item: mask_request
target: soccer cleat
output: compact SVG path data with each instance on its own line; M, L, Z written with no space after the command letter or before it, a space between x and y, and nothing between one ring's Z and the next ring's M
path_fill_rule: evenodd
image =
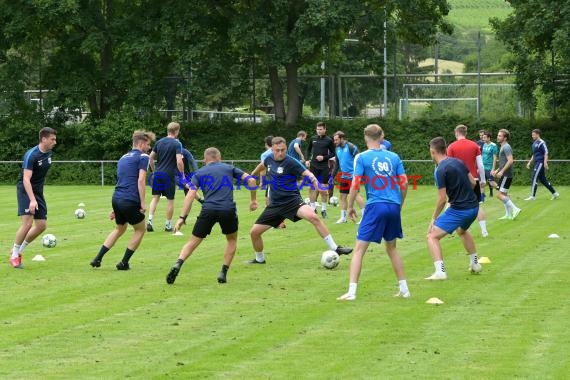
M393 296L395 297L406 298L410 298L411 296L410 292L408 291L404 292L400 291Z
M147 232L154 232L154 231L153 227L151 223L147 223L147 224L146 228Z
M245 263L250 264L266 264L266 261L265 260L261 261L257 261L255 257L254 259L250 260Z
M489 235L488 231L482 231L482 237L485 238L489 236Z
M23 256L19 255L18 256L10 258L10 262L14 269L23 269L24 267L22 263L22 257Z
M500 220L507 220L512 219L510 218L512 217L507 214L505 214L505 215L497 219Z
M336 224L340 224L347 223L347 219L343 218L339 218L336 222Z
M475 273L479 273L482 271L482 267L481 264L477 263L472 263L471 265L470 263L468 270L469 268L470 273L477 274Z
M354 294L346 293L341 296L337 298L337 300L344 301L352 301L356 299L356 295Z
M340 246L337 246L337 249L334 251L339 255L346 255L350 254L353 250L352 248Z
M512 214L511 220L515 220L518 215L519 215L522 210L519 208L514 208Z
M533 201L535 200L535 196L530 196L524 199L526 201Z
M129 263L125 263L122 261L118 262L116 265L117 270L124 271L129 270L130 268Z
M447 278L447 274L444 272L435 272L430 276L425 278L425 280L446 280Z
M170 270L166 278L166 282L169 284L173 284L174 283L179 272L181 268L177 265L174 265Z
M552 195L551 200L555 200L559 198L559 196L560 196L558 192L556 192Z
M220 272L217 279L218 283L225 283L227 282L226 273L222 272Z
M167 232L173 232L173 227L171 226L165 226L165 227L164 231Z
M327 212L326 210L322 210L321 213L321 215L323 219L327 219L328 217Z
M101 265L101 261L99 260L94 260L90 262L90 265L94 268L99 268Z

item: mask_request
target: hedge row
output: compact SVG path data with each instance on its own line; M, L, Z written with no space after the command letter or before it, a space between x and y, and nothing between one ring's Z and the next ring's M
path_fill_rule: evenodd
M469 138L478 139L478 129L488 129L495 136L500 128L510 129L515 160L529 159L531 142L530 133L533 128L540 128L549 147L551 159L570 159L570 146L565 142L570 140L570 131L565 122L542 121L534 122L518 119L478 122L451 117L439 119L424 119L408 121L382 120L331 120L327 122L329 135L338 130L344 131L350 141L363 148L363 129L368 123L376 122L384 128L386 136L392 143L395 151L405 160L430 160L427 143L433 137L442 136L449 142L453 141L453 128L458 124L463 123L469 126ZM115 114L102 121L67 125L50 120L46 122L35 119L0 119L0 127L3 131L0 141L0 160L21 160L24 152L37 143L37 133L40 125L48 125L58 129L58 144L54 150L54 160L117 160L130 148L132 132L136 129L144 129L154 131L159 138L165 135L167 122L157 119L139 119L126 114ZM299 126L293 128L274 122L265 124L209 123L182 123L180 139L199 159L207 147L215 146L221 149L223 160L256 160L264 149L263 139L266 135L283 136L289 141L296 136L297 131L302 129L313 135L316 121L303 121ZM101 166L97 164L55 164L49 174L48 184L101 184ZM570 184L570 164L552 164L549 176L554 184ZM18 165L3 163L0 167L0 184L14 184L19 171ZM433 165L424 163L407 163L407 171L431 179L433 175ZM518 174L515 179L517 184L527 184L529 175L522 163L517 163L516 168ZM115 182L115 165L107 164L103 166L106 185ZM241 165L244 170L251 170L254 164Z

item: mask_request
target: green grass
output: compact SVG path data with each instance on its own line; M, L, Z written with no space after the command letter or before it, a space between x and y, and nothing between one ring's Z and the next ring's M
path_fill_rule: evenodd
M448 0L451 9L447 18L451 22L460 30L483 30L491 33L489 18L496 17L502 20L511 13L512 9L508 3L502 0Z
M88 264L113 225L107 218L112 187L48 186L46 191L50 211L48 232L58 236L58 246L47 250L36 241L25 250L25 270L11 269L5 253L0 269L0 377L4 379L132 378L331 379L406 378L470 379L475 378L565 378L570 371L566 353L570 348L567 285L570 261L566 259L570 214L570 187L560 187L561 199L549 202L545 188L539 188L539 199L531 203L522 201L529 188L513 188L513 200L524 210L516 221L498 221L504 210L496 198L485 203L491 237L482 240L478 225L472 226L480 255L491 259L480 276L467 274L468 261L457 237L444 238L443 244L449 281L434 283L422 280L434 270L425 243L425 233L435 200L435 190L430 184L409 193L403 216L405 238L399 242L412 295L408 300L393 298L398 286L382 246L373 246L365 260L356 302L340 303L335 298L347 290L349 259L345 256L336 271L319 267L320 253L327 248L307 222L288 223L286 230L270 230L265 234L267 266L248 266L243 262L253 257L248 231L259 212L247 212L247 192L237 191L241 225L238 252L225 285L215 282L221 263L224 240L217 228L184 266L174 286L166 285L165 276L191 231L189 225L181 238L159 231L147 235L132 260L132 271L119 273L114 266L124 252L127 235L107 254L101 268L95 271ZM5 206L0 249L7 254L19 222L15 214L14 187L0 187L0 198ZM335 225L339 208L331 208L327 222L338 244L353 245L356 225ZM73 213L79 202L86 202L87 218L76 221ZM438 297L446 303L438 307L424 303L429 297ZM161 226L165 203L160 202L155 224ZM35 254L45 255L46 262L30 261ZM560 235L561 239L547 239L552 232Z

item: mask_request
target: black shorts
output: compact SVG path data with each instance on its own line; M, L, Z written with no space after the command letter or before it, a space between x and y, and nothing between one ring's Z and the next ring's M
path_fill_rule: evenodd
M482 195L481 191L480 182L478 179L474 188L474 192L478 202L483 202Z
M292 199L290 202L283 204L275 205L271 204L266 207L262 213L258 218L254 224L267 225L274 227L278 227L284 220L284 219L288 219L295 222L301 219L297 216L297 212L299 208L305 205L304 201L300 198L296 199Z
M320 184L329 185L331 176L330 171L328 167L317 167L311 166L310 170L317 179ZM328 187L323 186L320 190L328 190Z
M145 220L145 214L140 212L140 203L127 200L117 200L113 198L112 201L112 205L115 216L115 221L117 225L123 225L127 223L131 225L135 225Z
M168 199L172 201L175 197L176 188L177 184L178 176L168 176L162 173L158 172L153 172L149 177L149 184L152 189L152 195L159 195L164 196Z
M211 233L213 227L216 223L220 223L221 230L224 235L232 234L238 232L238 218L236 209L230 210L206 210L202 209L196 220L192 233L195 236L203 239Z
M17 188L18 216L27 215L32 215L29 209L29 205L30 201L28 196L23 186L18 183ZM33 219L47 220L47 205L43 193L38 193L34 192L38 208L33 215Z
M500 178L497 185L497 190L501 192L502 193L507 194L512 182L512 177L506 177L504 176Z

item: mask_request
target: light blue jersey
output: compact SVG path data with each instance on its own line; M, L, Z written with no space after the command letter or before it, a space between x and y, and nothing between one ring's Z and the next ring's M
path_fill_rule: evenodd
M341 174L341 178L352 179L353 172L354 168L354 159L358 152L358 148L353 144L349 142L345 142L345 144L336 147L335 151L338 163L339 169L339 173Z
M370 149L355 156L354 173L353 181L360 179L360 183L365 183L367 198L366 205L379 202L401 204L401 190L400 185L404 180L405 172L403 163L397 154L383 149Z

